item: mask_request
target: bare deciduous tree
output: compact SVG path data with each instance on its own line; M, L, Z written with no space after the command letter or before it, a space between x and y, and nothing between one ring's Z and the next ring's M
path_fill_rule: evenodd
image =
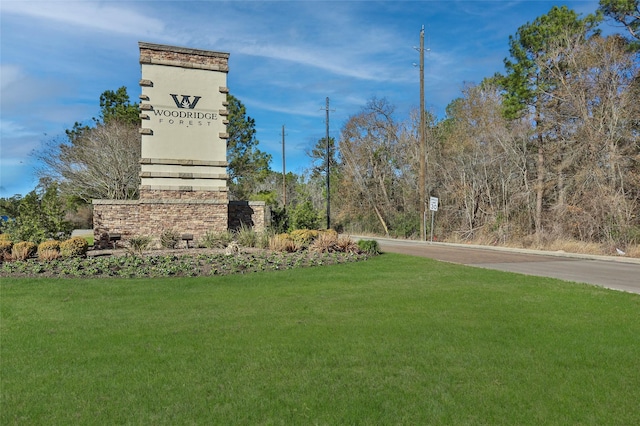
M640 74L636 56L628 48L628 41L618 36L587 38L568 34L555 44L545 65L546 70L558 83L550 94L551 101L545 106L547 119L553 126L549 130L556 142L553 157L556 177L555 200L556 223L562 226L565 233L577 238L590 240L628 242L630 229L638 223L634 213L640 210L639 178L640 140L637 124L640 108L636 91Z
M444 205L440 218L446 230L463 238L489 238L493 241L503 241L515 234L529 233L532 223L535 194L531 189L528 170L533 165L527 158L527 128L524 120L507 121L502 114L500 90L488 83L481 86L468 85L463 91L463 96L448 107L448 118L443 123L442 148L438 168L442 172L441 183Z
M41 177L48 177L58 181L63 192L88 202L94 199L135 199L138 194L141 150L140 137L137 125L110 119L107 123L98 123L96 127L84 129L69 141L61 142L54 140L41 152L36 155L46 165L40 172Z
M362 112L349 118L342 130L342 138L340 142L340 152L344 167L344 180L351 186L357 188L358 197L351 200L365 204L367 209L372 209L385 233L389 234L389 219L396 209L395 186L397 164L394 155L397 144L397 125L393 118L393 107L384 99L374 99L370 100Z

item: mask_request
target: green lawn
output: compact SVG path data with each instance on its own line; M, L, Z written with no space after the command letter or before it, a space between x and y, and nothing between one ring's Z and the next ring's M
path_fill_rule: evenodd
M3 279L0 285L1 425L138 424L142 425L215 424L376 424L529 424L640 425L640 296L590 286L447 264L409 256L385 254L364 262L235 276L152 279Z

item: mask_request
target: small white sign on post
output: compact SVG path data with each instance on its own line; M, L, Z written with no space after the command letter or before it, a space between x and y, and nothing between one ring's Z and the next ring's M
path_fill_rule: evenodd
M431 212L431 233L430 242L433 242L434 216L436 211L438 211L438 207L439 199L436 197L430 197L429 204L429 209Z
M429 210L432 211L438 211L438 207L439 199L436 197L430 197L429 206Z

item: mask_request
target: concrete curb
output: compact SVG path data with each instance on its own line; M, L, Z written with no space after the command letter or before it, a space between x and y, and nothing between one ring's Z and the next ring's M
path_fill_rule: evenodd
M366 239L373 239L379 241L400 242L418 245L432 246L455 247L461 247L473 249L498 251L515 253L530 254L560 257L582 259L599 260L624 263L640 264L640 259L620 256L613 256L597 255L577 253L570 253L562 251L551 251L495 246L488 246L469 244L434 242L429 242L410 240L371 236L348 235L355 240Z

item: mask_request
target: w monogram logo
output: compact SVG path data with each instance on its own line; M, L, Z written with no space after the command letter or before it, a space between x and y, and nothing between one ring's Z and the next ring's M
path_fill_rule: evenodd
M179 100L178 99L178 95L174 94L170 94L178 108L189 109L194 109L196 105L201 97L199 96L195 96L193 97L193 101L191 101L191 96L187 95L181 95L183 99Z

